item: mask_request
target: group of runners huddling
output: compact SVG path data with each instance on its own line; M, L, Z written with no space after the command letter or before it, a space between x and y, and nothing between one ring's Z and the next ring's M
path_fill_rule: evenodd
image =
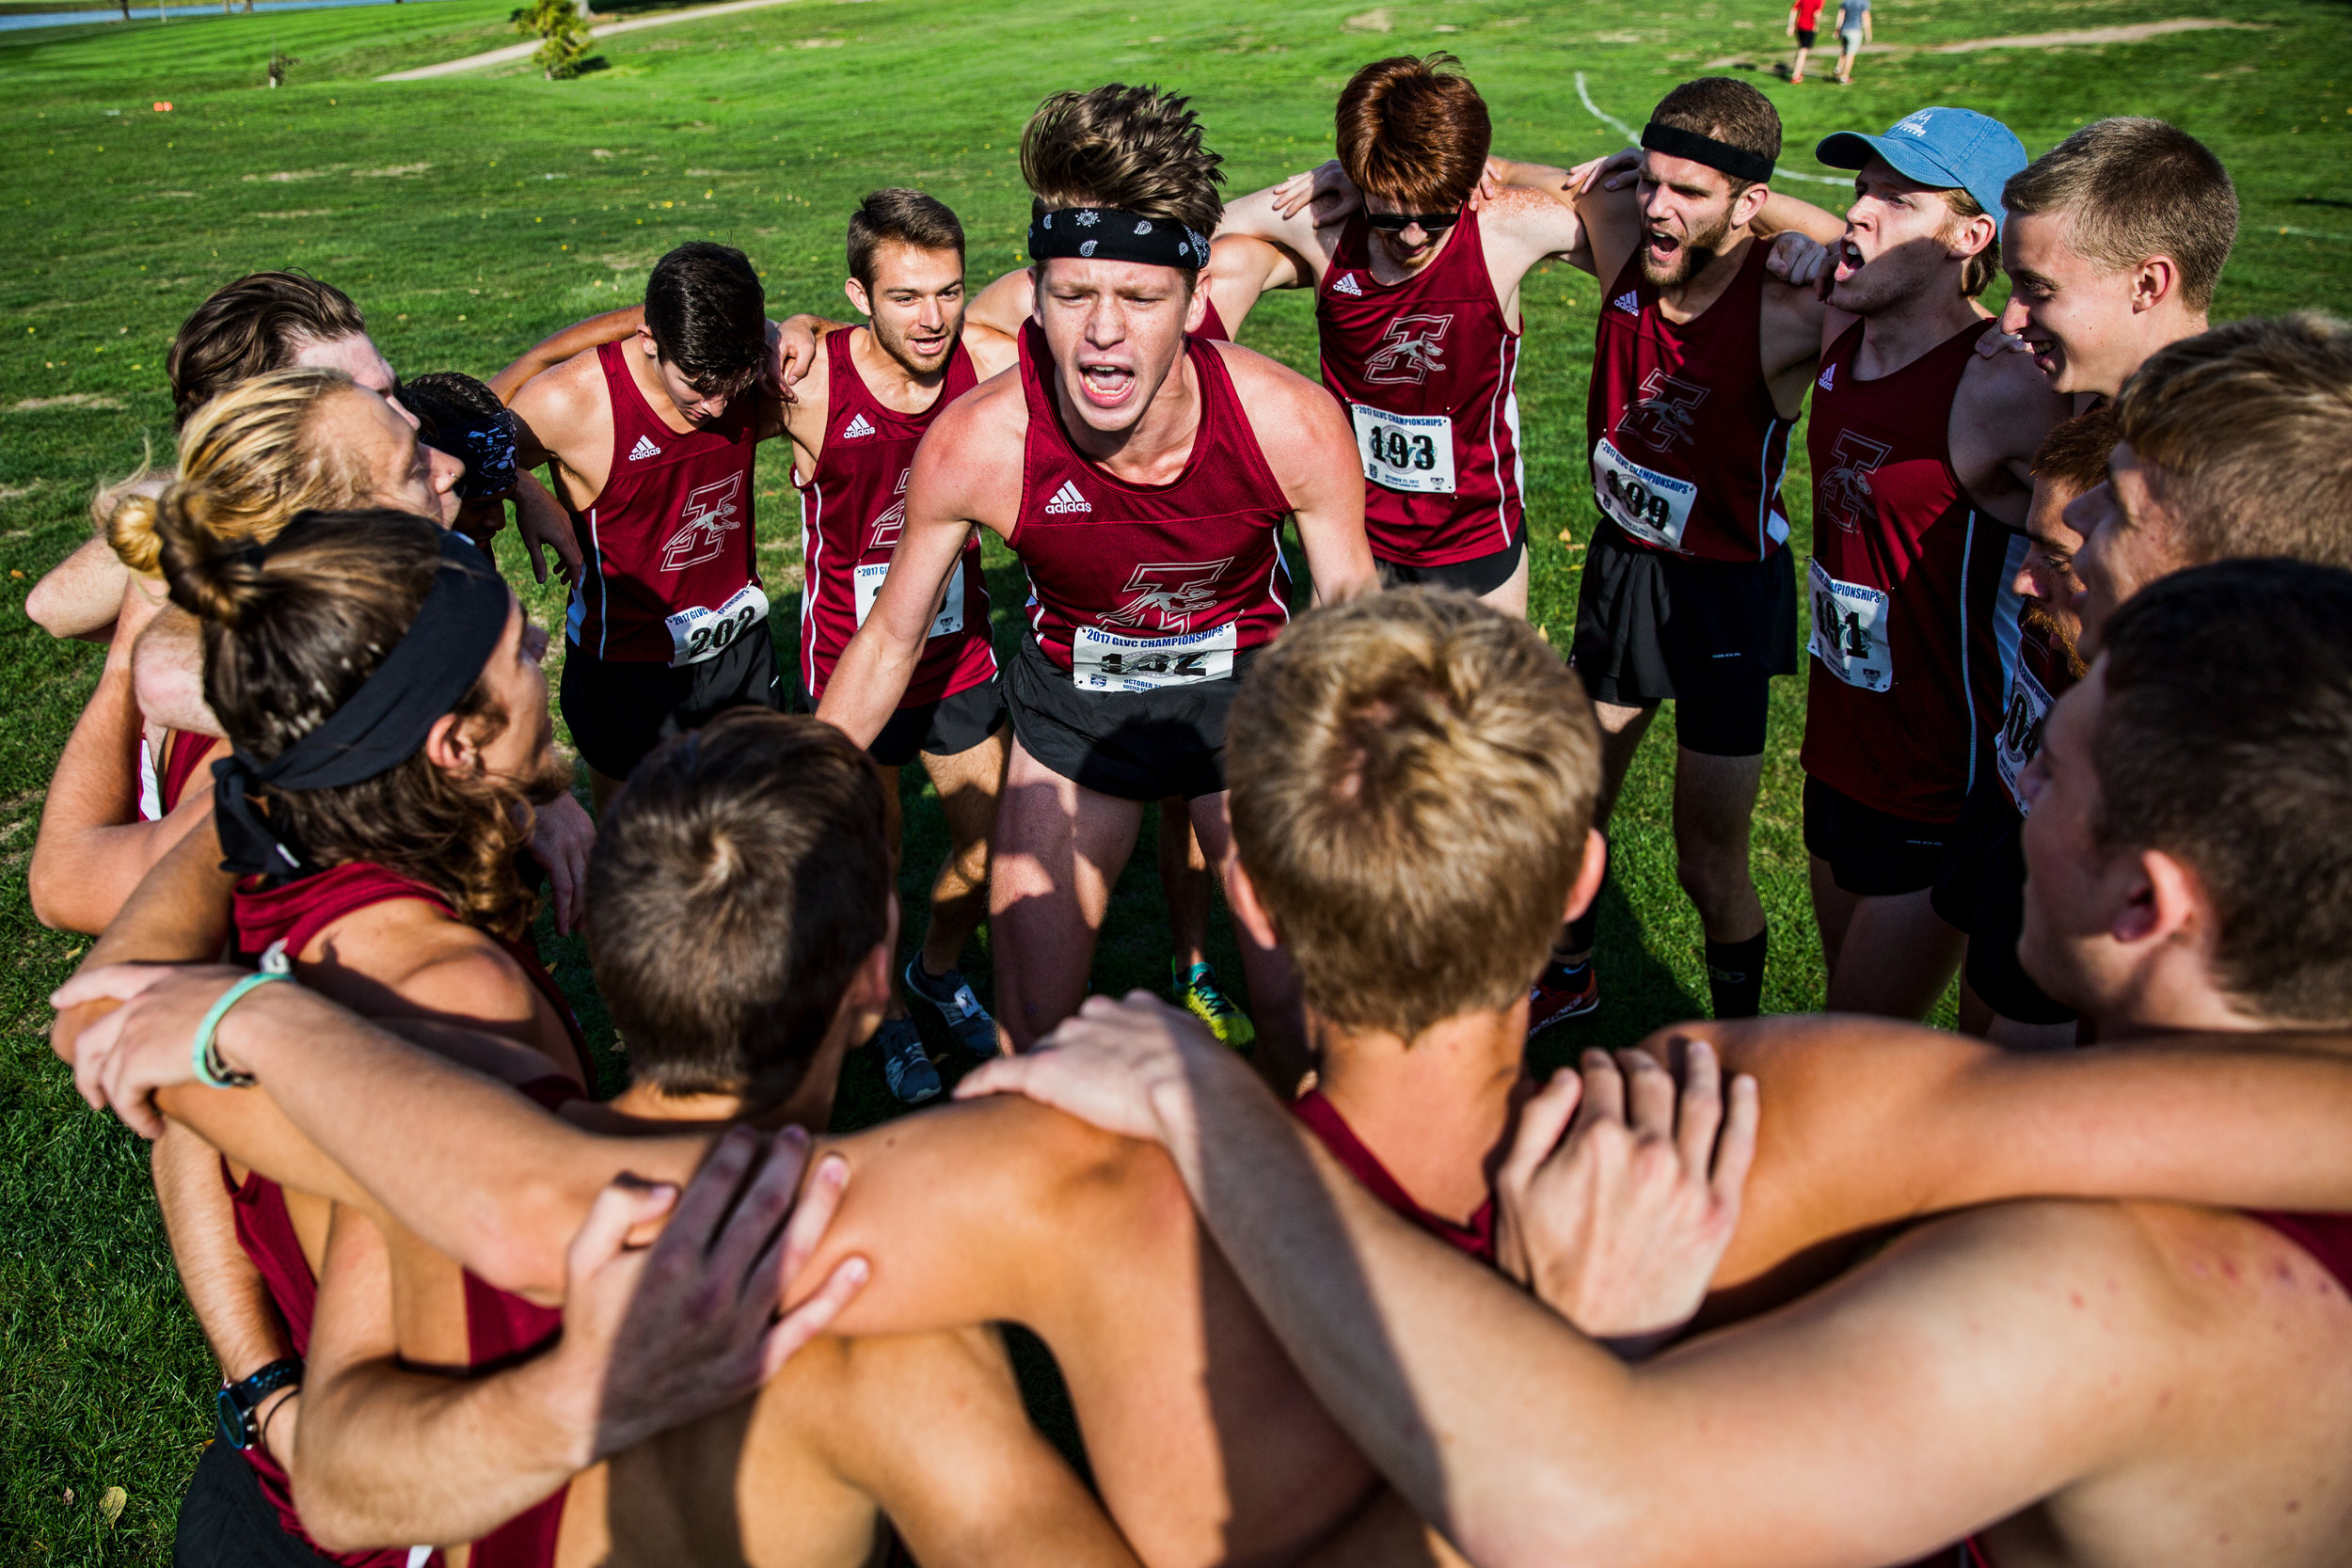
M1048 97L1022 136L1032 264L967 297L963 230L933 197L879 190L849 220L847 293L864 323L775 322L746 256L697 242L661 259L640 309L581 322L492 377L393 378L349 297L298 274L256 274L215 293L174 345L178 464L101 496L102 535L35 590L36 619L110 647L49 793L30 877L41 918L96 935L53 1034L86 1097L153 1139L157 1199L223 1388L178 1527L183 1563L1295 1564L2342 1562L2352 1529L2352 346L2317 315L2206 323L2238 210L2221 164L2163 121L2097 120L2036 159L1995 119L1941 105L1815 150L1856 182L1842 218L1774 191L1780 121L1752 86L1707 77L1673 88L1629 150L1569 171L1496 157L1479 93L1444 56L1368 64L1340 93L1333 164L1234 200L1184 100L1123 85ZM1610 813L1645 733L1673 704L1677 874L1702 924L1714 1017L1534 1083L1529 1036L1593 1009ZM1519 293L1548 257L1601 282L1585 438L1596 506L1566 659L1530 624ZM1833 1015L1758 1020L1768 947L1749 856L1773 678L1797 673L1800 582L1809 607L1804 823ZM1086 999L1096 938L1153 802L1180 1001ZM573 801L534 628L486 551L506 510L570 580L560 703L596 808ZM755 525L756 443L789 441L804 551L795 672L780 675ZM825 1134L846 1053L872 1043L902 1101L941 1093L925 1030L980 1064L946 1103L845 1138ZM898 965L899 768L922 760L947 830L918 954ZM530 941L542 880L627 1048L616 1093ZM1052 1351L1084 1441L1087 1475L1033 1427L999 1331L1012 1322ZM1322 386L1232 341L1264 290L1314 290ZM1814 552L1799 570L1781 479L1808 394ZM981 531L1026 574L1017 644L995 650ZM1228 1000L1202 953L1213 882L1231 907L1249 1006ZM1964 962L1961 1035L1917 1023ZM987 921L989 1004L958 967Z

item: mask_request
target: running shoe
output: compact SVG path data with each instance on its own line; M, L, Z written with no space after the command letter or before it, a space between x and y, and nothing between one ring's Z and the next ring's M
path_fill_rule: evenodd
M977 1056L993 1057L1000 1053L996 1022L977 997L958 968L951 967L937 978L923 973L920 958L909 961L902 979L909 997L925 1004L938 1013L953 1040Z
M884 1019L873 1039L881 1047L885 1079L891 1094L903 1104L916 1105L939 1095L943 1083L922 1042L918 1029L912 1018Z
M1595 967L1590 959L1573 966L1557 962L1549 965L1531 990L1531 1007L1527 1031L1529 1037L1560 1022L1588 1015L1597 1010L1600 1002Z
M1204 962L1185 967L1171 959L1171 975L1182 1006L1206 1024L1221 1043L1237 1051L1248 1048L1254 1041L1255 1028L1248 1017L1222 990L1210 965Z

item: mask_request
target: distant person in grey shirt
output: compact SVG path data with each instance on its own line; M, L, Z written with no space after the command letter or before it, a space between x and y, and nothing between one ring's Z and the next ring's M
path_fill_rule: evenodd
M1854 59L1861 46L1871 40L1870 0L1840 0L1837 28L1841 49L1834 78L1840 85L1850 85Z

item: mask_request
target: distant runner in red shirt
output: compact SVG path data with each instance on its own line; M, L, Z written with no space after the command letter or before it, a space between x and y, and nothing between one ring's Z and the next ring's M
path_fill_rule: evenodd
M868 324L830 333L784 412L802 503L804 570L798 682L803 706L822 700L841 654L874 605L906 518L907 488L917 443L954 399L1015 361L1015 340L964 319L964 231L949 208L917 190L887 189L867 195L849 223L847 295ZM907 994L923 999L964 1049L987 1056L998 1052L996 1026L956 966L985 912L988 855L1008 750L977 531L968 535L904 696L867 751L883 769L893 852L901 851L898 770L919 756L939 795L951 846L931 887L930 916L920 955L907 966L878 1035L893 1095L910 1104L934 1097L943 1085L907 1007Z
M1347 598L1375 583L1361 519L1362 482L1343 419L1322 390L1259 355L1187 337L1206 312L1195 285L1218 213L1216 160L1183 100L1116 86L1050 98L1024 132L1023 166L1035 198L1029 247L1039 264L1036 319L1024 328L1020 372L983 386L942 414L915 456L904 531L874 609L843 655L818 713L865 744L881 732L915 673L936 606L975 523L999 534L1022 560L1032 583L1025 637L1006 679L1015 735L992 871L991 912L999 1025L1022 1048L1078 1007L1111 887L1132 848L1145 802L1182 793L1211 863L1226 862L1224 719L1239 676L1288 619L1288 583L1277 533L1293 515L1319 598ZM1295 1078L1305 1067L1294 979L1281 952L1244 941L1244 968L1268 1070Z
M1791 84L1801 84L1804 78L1804 66L1817 39L1817 24L1824 0L1795 0L1789 10L1784 36L1793 37L1797 45L1794 58L1787 77Z
M568 611L561 705L601 811L644 754L662 738L733 705L778 705L767 596L756 569L753 472L755 443L782 432L782 405L755 386L768 357L764 291L742 251L693 241L662 257L648 280L644 321L631 336L580 354L527 383L512 400L523 464L551 460L586 562Z

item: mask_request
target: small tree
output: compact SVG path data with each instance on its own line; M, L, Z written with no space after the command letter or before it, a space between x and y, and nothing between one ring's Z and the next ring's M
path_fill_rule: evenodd
M591 44L591 35L571 0L534 0L515 14L517 31L542 40L532 57L549 80L570 79L579 75Z

